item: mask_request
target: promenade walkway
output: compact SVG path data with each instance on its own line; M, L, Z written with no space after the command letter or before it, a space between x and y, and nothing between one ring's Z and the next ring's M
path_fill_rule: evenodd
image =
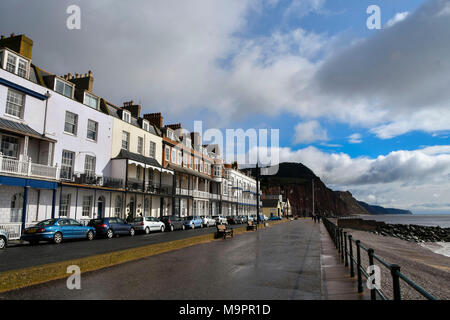
M322 276L322 286L323 298L329 300L369 300L370 298L367 294L367 289L364 293L358 294L357 289L357 282L356 278L350 278L349 268L345 267L340 258L337 250L326 229L322 223L320 223L321 258Z

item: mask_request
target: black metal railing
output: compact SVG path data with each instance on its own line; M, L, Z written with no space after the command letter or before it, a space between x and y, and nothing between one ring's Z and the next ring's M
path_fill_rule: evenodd
M323 222L337 249L340 257L345 266L350 268L350 276L355 278L355 265L358 287L358 293L363 293L363 276L367 280L374 275L375 271L370 274L368 274L362 265L361 258L361 249L367 253L369 262L369 266L374 266L375 260L388 269L389 269L392 277L392 295L394 300L402 300L400 281L401 279L408 285L425 298L429 300L436 300L438 299L401 272L400 266L396 264L389 264L380 257L375 254L374 249L365 247L359 240L354 240L352 235L348 234L327 218L323 218ZM373 285L370 291L371 300L376 300L377 296L383 300L388 300L388 298L382 290ZM356 258L353 251L353 244L355 244L356 250ZM372 278L372 284L375 284L376 279Z

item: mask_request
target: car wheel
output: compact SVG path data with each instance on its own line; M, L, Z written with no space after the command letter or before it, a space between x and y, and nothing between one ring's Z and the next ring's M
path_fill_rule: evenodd
M174 226L172 225L170 225L170 231L174 231ZM183 229L184 229L184 228L183 227Z
M163 226L162 225L160 231L163 232L165 231L165 227Z
M129 234L130 236L134 236L135 234L135 229L133 228L131 228Z
M94 239L94 235L93 231L89 231L87 234L87 238L90 242L91 241Z
M146 227L145 229L145 233L148 234L150 233L150 231L149 227Z
M0 237L0 250L3 249L7 248L6 247L6 241L5 237Z
M195 224L192 224L191 227L191 229L195 229Z
M112 229L108 229L106 233L107 238L110 239L114 237L114 233Z
M60 232L56 232L53 238L53 242L56 244L60 244L62 242L63 238L62 234Z

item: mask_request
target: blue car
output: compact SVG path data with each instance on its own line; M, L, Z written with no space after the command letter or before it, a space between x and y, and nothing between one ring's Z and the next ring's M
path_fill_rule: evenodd
M115 217L109 218L91 219L88 224L88 226L94 227L96 231L98 236L105 236L110 239L117 235L126 235L135 236L135 229L132 224L127 223L123 219Z
M278 216L271 216L268 220L274 221L277 220L282 220L282 218Z
M183 220L184 226L189 228L193 229L196 227L203 227L203 219L199 216L186 216L188 217L184 217Z
M25 228L20 240L29 242L31 244L36 244L40 241L46 241L58 244L67 239L82 239L93 240L96 234L96 230L92 227L86 226L73 219L63 218L59 218L53 219L44 220L29 228Z

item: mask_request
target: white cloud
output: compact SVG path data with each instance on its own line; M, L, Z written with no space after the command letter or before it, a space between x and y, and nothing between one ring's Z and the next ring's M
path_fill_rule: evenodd
M403 21L409 14L409 12L408 11L404 12L398 13L386 23L386 27L388 28L391 27L399 22Z
M403 208L419 208L424 212L431 202L434 209L440 209L445 210L448 199L444 196L437 198L433 194L447 195L450 188L450 144L440 146L432 146L414 150L400 150L391 152L386 155L381 155L375 158L363 157L353 158L344 153L332 153L324 152L312 146L296 150L285 148L272 149L271 152L278 152L280 162L301 162L312 170L330 187L336 190L349 190L358 199L371 202L376 199L377 204L385 206L393 205ZM267 151L261 148L262 154Z
M349 138L348 142L352 144L357 144L362 143L362 139L360 138L362 138L361 134L357 133L355 133L351 135L347 138Z
M328 140L327 130L321 127L320 123L314 120L312 121L302 122L297 124L295 128L295 132L294 141L296 144L305 143L310 143L318 141L324 141Z

